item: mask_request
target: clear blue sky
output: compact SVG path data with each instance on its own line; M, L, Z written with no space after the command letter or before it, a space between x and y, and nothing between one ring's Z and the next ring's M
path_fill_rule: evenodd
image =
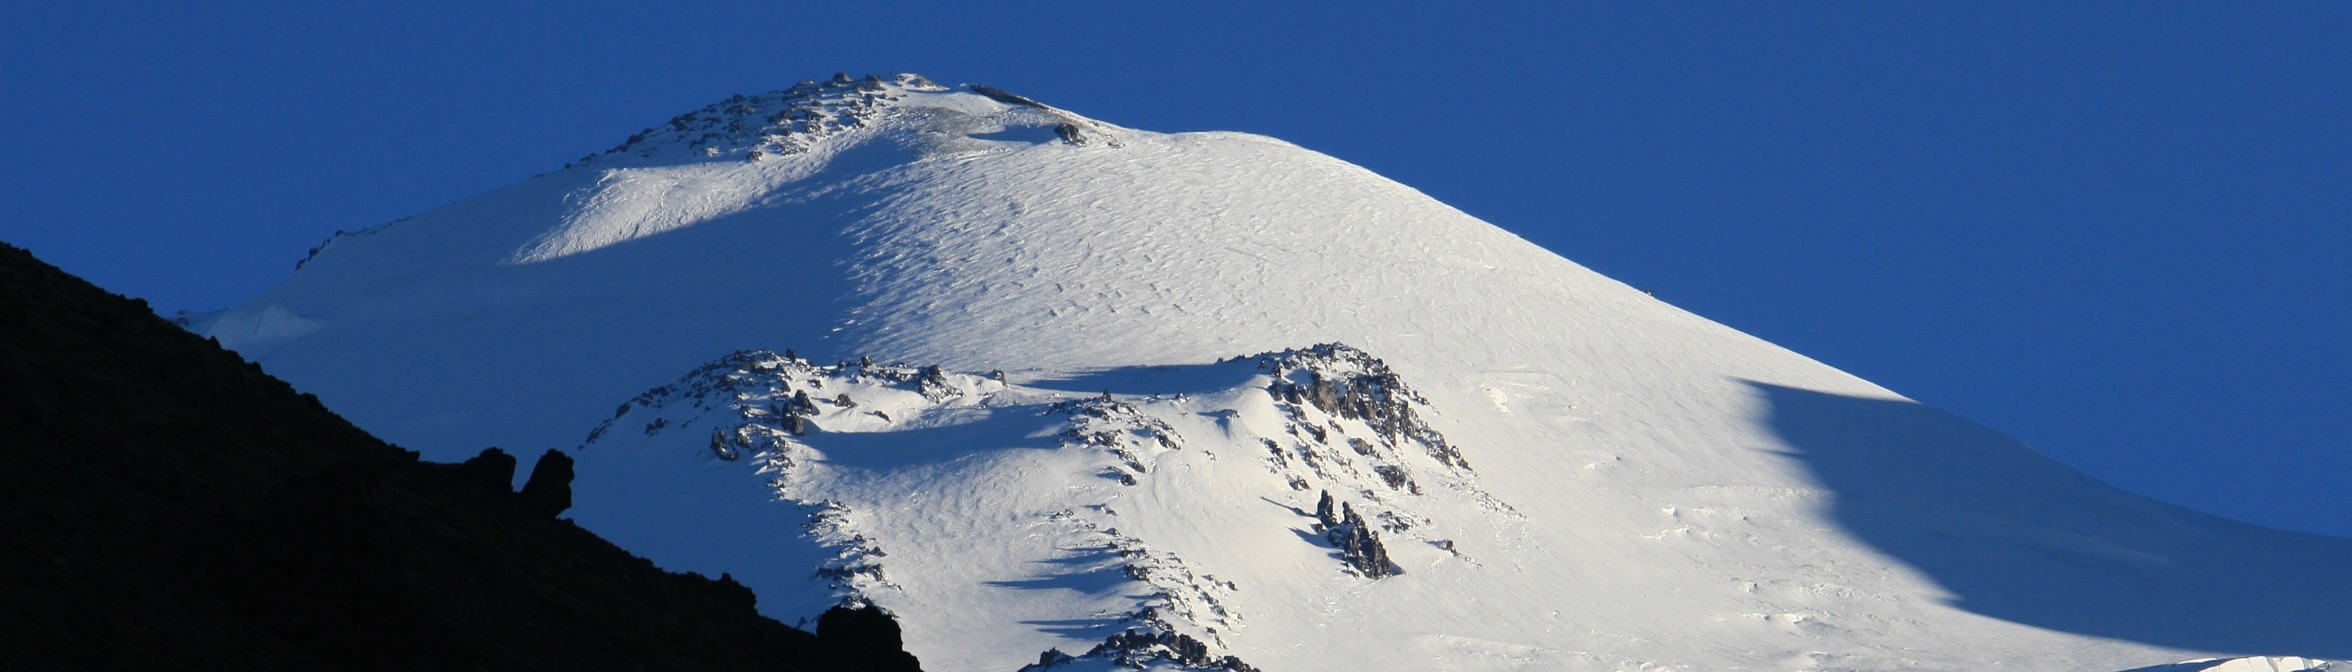
M814 4L464 3L426 11L417 3L57 3L9 2L0 18L0 236L106 287L173 309L231 305L284 276L306 249L336 230L368 227L547 171L687 109L836 72L916 71L946 82L985 82L1113 123L1153 130L1240 130L1278 136L1365 166L1677 304L2029 441L2067 464L2146 495L2268 525L2352 536L2352 84L2352 3L1764 3L1475 6L1457 3L1184 3L1176 10L1125 3Z

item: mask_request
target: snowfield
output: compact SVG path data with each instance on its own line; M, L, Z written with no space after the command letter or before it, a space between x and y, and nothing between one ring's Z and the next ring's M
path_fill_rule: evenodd
M2352 657L2352 541L2257 528L2146 500L2083 477L1996 433L1669 305L1361 168L1273 139L1237 133L1161 134L1115 127L997 90L898 77L823 81L704 107L551 174L327 243L281 285L194 324L384 438L447 461L488 447L573 449L580 462L574 520L669 568L730 574L757 590L762 611L791 623L845 600L871 601L897 613L926 669L1531 670L2325 670L2299 657L2173 662L2245 655Z

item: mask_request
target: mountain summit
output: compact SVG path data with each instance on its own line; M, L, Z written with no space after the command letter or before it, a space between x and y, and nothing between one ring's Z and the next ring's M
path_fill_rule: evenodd
M751 161L802 154L825 147L831 138L887 124L896 114L932 115L945 106L939 97L921 95L952 92L918 75L904 74L853 79L843 72L826 81L806 80L791 88L755 96L740 95L673 118L662 126L650 127L603 153L586 156L577 163L606 167L623 164L725 158ZM1011 106L1027 125L1049 127L1063 140L1081 145L1094 123L992 87L972 86L969 91ZM934 116L915 122L947 127L932 130L951 131L958 123Z
M662 565L736 577L758 592L761 611L790 622L847 601L894 611L927 669L1561 669L2118 670L2213 654L2352 656L2352 541L2244 526L2124 493L2060 466L2016 441L1647 296L1367 170L1275 139L1239 133L1151 133L1098 122L987 86L951 88L906 76L833 79L712 104L554 173L326 243L283 284L191 326L250 356L378 435L446 460L490 446L570 449L586 467L575 487L575 520Z

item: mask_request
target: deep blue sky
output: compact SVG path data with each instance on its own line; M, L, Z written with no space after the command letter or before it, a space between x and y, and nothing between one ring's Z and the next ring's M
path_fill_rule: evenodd
M0 236L97 283L171 310L228 306L284 276L306 249L336 230L368 227L544 172L703 103L837 72L914 71L942 81L989 83L1106 121L1149 130L1240 130L1278 136L1368 167L1676 304L2032 442L2060 461L2143 494L2266 525L2352 536L2352 82L2352 3L1741 3L1482 8L1453 3L1324 4L1184 3L1184 9L997 3L981 8L875 3L742 3L650 8L633 3L573 2L419 10L417 3L19 3L0 8Z

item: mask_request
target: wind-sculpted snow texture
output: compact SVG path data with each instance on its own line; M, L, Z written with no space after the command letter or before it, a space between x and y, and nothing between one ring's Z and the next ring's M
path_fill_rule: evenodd
M1237 133L1148 133L1095 121L1004 91L890 76L840 77L714 104L549 175L324 244L291 278L240 306L188 320L383 437L448 461L496 444L518 450L578 446L573 518L668 566L748 578L765 612L797 619L845 599L871 600L901 617L907 644L933 670L1237 663L1269 671L1393 669L1528 670L2118 670L2221 654L2352 656L2352 541L2263 530L2158 504L2091 481L2010 440L1808 359L1677 309L1359 167L1273 139Z

